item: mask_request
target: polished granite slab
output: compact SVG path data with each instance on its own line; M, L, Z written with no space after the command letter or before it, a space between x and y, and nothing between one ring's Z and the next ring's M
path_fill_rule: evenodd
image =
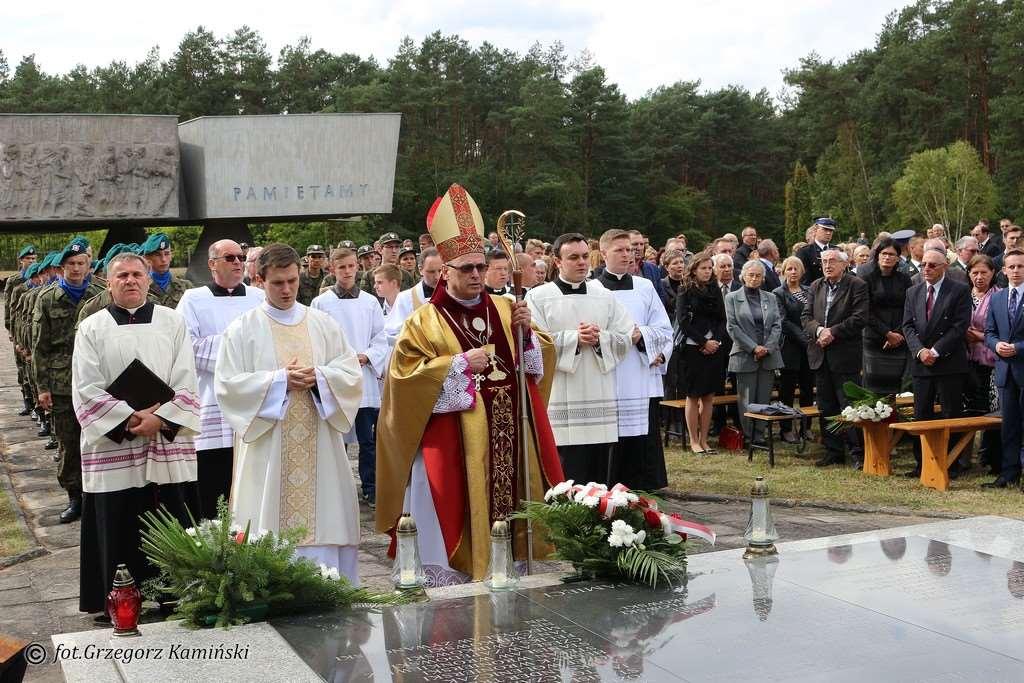
M431 602L367 615L300 617L272 623L297 654L326 680L479 681L643 680L726 681L752 677L768 681L957 680L1024 681L1024 564L918 535L787 553L771 560L734 561L704 569L694 568L685 586L656 592L640 587L599 583L569 584Z
M214 677L225 680L432 681L723 681L755 679L770 681L1024 681L1024 521L996 517L982 517L784 543L774 561L743 561L740 549L691 556L688 583L669 592L599 583L560 584L555 576L530 576L516 593L491 594L480 583L429 591L431 602L381 610L301 616L232 629L188 632L173 624L146 626L132 646L169 647L177 642L216 645L228 640L257 643L245 661L224 662ZM172 662L63 661L67 680L108 681L210 680L212 662ZM54 636L54 644L84 645L109 636L109 631Z

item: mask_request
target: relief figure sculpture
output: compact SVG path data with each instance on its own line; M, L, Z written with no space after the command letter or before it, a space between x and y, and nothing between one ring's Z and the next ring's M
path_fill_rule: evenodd
M95 205L98 176L94 146L90 144L82 144L73 160L74 192L74 215L90 217L96 215L97 209Z

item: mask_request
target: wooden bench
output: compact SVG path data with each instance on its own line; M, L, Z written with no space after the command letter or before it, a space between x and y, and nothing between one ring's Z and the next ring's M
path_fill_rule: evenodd
M893 423L889 425L891 430L920 436L922 444L922 463L920 480L923 486L942 491L949 490L949 480L948 468L960 455L971 441L977 431L1001 427L1002 418L993 416L976 416L970 417L952 418ZM963 433L951 451L949 449L949 437L950 433Z

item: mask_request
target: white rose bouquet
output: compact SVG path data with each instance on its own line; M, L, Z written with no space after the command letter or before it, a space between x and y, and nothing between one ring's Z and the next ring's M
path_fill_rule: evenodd
M829 418L828 430L839 433L851 426L866 422L885 423L910 419L910 414L899 410L896 405L896 395L881 396L867 390L852 382L846 382L843 387L844 392L850 404L842 410L840 414Z

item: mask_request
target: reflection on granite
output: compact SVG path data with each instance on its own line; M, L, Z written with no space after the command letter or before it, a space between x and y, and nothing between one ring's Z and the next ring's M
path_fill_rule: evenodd
M1024 681L1024 563L968 549L934 538L910 536L844 543L807 551L785 552L769 560L702 562L693 557L687 585L657 592L635 586L600 583L568 584L424 603L372 613L302 617L274 622L274 626L311 668L327 681L377 680L426 681L590 681L645 680L727 681L753 678L766 681L961 680Z

